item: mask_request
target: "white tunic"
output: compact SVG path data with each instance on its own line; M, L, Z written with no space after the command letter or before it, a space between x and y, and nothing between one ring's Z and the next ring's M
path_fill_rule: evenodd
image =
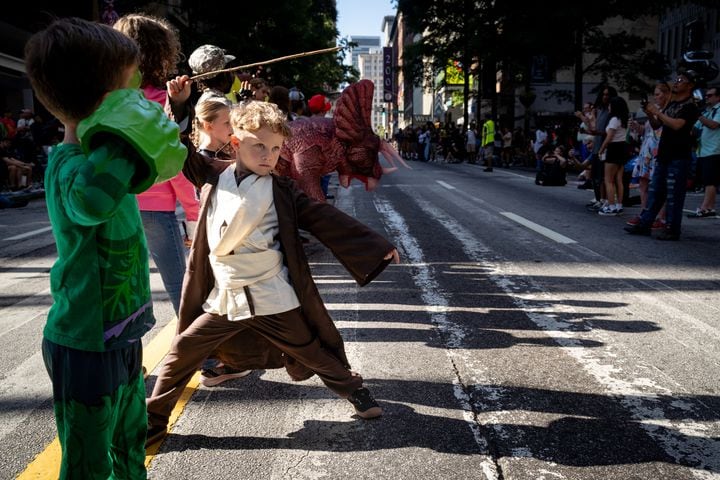
M202 306L205 312L221 315L227 315L229 320L241 320L257 315L271 315L292 310L300 305L294 290L290 284L287 269L283 264L283 257L277 237L279 230L279 224L272 193L272 177L250 174L237 185L234 164L221 173L216 189L210 198L207 213L207 233L210 252L209 257L215 279L215 286Z

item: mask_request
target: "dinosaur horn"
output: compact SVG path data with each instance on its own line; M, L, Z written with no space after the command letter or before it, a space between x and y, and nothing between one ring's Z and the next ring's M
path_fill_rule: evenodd
M384 155L387 160L394 166L395 165L393 160L395 160L408 169L412 169L402 158L398 153L392 146L392 145L385 141L382 140L380 150Z

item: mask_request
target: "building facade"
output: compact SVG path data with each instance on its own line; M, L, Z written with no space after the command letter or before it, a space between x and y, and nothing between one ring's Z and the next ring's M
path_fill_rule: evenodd
M369 53L371 49L378 50L381 46L380 36L359 36L350 36L349 41L357 45L351 48L351 63L353 67L359 71L359 55Z
M360 75L360 79L367 79L372 81L375 85L371 116L372 129L383 138L386 130L385 119L385 105L383 102L383 61L382 50L378 48L372 48L366 53L362 53L358 55L358 68Z

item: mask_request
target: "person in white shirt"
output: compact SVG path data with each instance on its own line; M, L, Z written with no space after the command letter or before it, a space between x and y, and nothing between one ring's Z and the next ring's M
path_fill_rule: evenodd
M626 101L621 97L614 97L610 99L609 113L610 119L606 128L606 136L598 152L601 159L605 158L604 179L607 197L607 203L597 212L601 215L614 216L623 212L623 180L624 166L629 158L627 138L629 111Z
M467 158L469 163L476 163L476 142L476 134L474 129L471 125L468 129L466 133L466 144Z

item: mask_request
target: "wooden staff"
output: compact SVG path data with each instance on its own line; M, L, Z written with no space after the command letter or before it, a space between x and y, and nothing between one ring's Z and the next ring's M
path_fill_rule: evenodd
M207 72L190 77L190 80L196 80L221 73L230 72L273 63L314 55L339 51L343 47L333 47L324 49L294 54L260 62L219 70Z

